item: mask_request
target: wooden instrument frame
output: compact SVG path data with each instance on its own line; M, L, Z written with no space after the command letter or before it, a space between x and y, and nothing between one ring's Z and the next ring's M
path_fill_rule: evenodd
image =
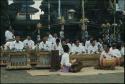
M31 69L30 61L29 56L30 55L26 52L25 51L19 52L18 51L16 52L10 51L12 52L8 52L8 55L9 59L7 63L6 69L10 70L11 69ZM21 57L27 59L26 60L26 65L23 61L21 62L12 62L11 60L15 57L17 57L15 56L19 57L23 56ZM25 58L25 57L26 57L27 58Z
M8 57L8 52L6 51L2 51L1 49L0 54L1 58L0 56L1 60L0 58L0 66L6 66L7 65ZM5 60L5 58L6 58L6 59Z
M51 52L47 51L39 51L36 53L37 59L37 63L35 67L38 68L50 68L51 66L50 62L51 64ZM49 64L43 64L39 61L41 61L40 58L45 56L48 56L49 58Z
M76 54L70 55L70 59L75 59L82 62L83 67L96 66L98 65L100 56L100 52L99 54Z

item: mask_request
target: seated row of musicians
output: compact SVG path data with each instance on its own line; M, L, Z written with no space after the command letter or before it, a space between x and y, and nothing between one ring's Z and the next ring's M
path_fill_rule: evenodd
M5 45L5 50L9 49L8 48L12 50L22 50L27 47L30 49L34 49L38 48L40 50L45 50L49 51L54 50L59 50L59 55L62 55L61 64L64 64L65 67L65 65L67 66L71 66L71 64L69 63L69 59L65 57L68 56L69 56L69 51L66 55L65 51L66 52L64 49L64 47L66 44L69 48L69 50L71 54L74 53L86 53L86 50L87 50L89 54L92 53L98 53L99 51L97 44L96 46L96 41L94 40L89 40L91 41L87 43L89 44L87 49L86 49L86 45L85 47L82 43L81 44L79 40L76 40L75 43L70 43L63 40L62 41L59 39L54 40L57 42L52 42L48 41L48 36L44 36L42 41L38 44L38 46L36 45L35 47L35 43L32 41L30 36L27 36L27 39L22 42L21 40L20 42L20 36L16 36L15 39L15 41L7 42ZM116 44L113 44L111 48L110 46L110 50L109 47L102 49L102 52L100 58L100 65L102 65L104 60L106 59L110 59L115 58L117 64L119 65L120 64L120 60L122 53L124 56L124 45L121 50L123 51L121 53L120 50L116 48ZM67 65L67 61L68 63L69 65ZM65 61L62 60L66 59L65 60ZM74 62L73 60L72 62Z
M43 37L43 40L37 45L39 50L49 50L47 51L55 50L59 50L61 56L62 53L63 55L63 49L61 48L65 45L68 45L69 49L70 47L70 52L69 53L71 54L80 53L78 54L83 53L88 53L89 54L94 53L98 53L98 52L103 50L102 44L100 42L100 44L95 41L96 40L89 41L84 47L83 43L82 43L78 40L77 40L73 43L74 42L70 43L67 38L67 40L62 40L57 37L56 38L54 37L50 34L47 36ZM87 48L86 46L87 44Z
M27 48L33 50L38 48L40 50L44 50L48 51L55 50L59 50L59 54L61 55L63 54L63 50L62 45L63 47L64 43L63 46L61 42L60 39L56 39L56 42L54 43L49 42L47 39L47 37L43 37L43 39L39 44L35 46L34 41L30 39L32 38L29 36L27 36L27 39L22 42L21 40L20 42L20 36L16 36L15 41L7 42L4 46L4 50L9 50L7 49L14 50L23 50L24 48L27 49ZM92 43L93 44L89 46L87 50L83 44L78 41L80 40L76 40L76 42L72 44L69 43L64 45L68 45L70 49L70 53L73 54L77 53L78 54L83 53L87 53L86 50L88 51L88 54L93 53L100 53L98 52L98 48L95 44L93 40Z
M16 36L14 42L13 40L11 41L6 42L4 46L4 50L15 50L19 51L25 49L23 48L35 49L34 41L32 41L30 36L27 36L27 39L22 42L21 40L20 42L20 36Z
M104 50L103 48L103 44L98 42L95 40L87 40L85 43L85 45L81 42L78 40L77 40L73 43L72 41L72 43L67 40L61 40L58 38L57 38L53 40L52 41L53 37L51 35L47 36L47 35L43 37L42 41L38 44L35 45L34 41L32 40L30 36L26 36L28 37L23 41L24 42L20 41L20 36L16 36L15 41L10 41L6 43L5 42L4 49L5 50L9 49L12 50L16 49L17 50L28 49L35 50L33 49L44 50L48 51L55 50L59 50L59 54L62 55L63 53L63 47L64 45L68 45L68 46L70 49L69 53L71 54L75 54L86 53L90 54L102 52ZM124 54L124 45L120 50L122 55ZM109 50L112 50L112 46L111 49Z

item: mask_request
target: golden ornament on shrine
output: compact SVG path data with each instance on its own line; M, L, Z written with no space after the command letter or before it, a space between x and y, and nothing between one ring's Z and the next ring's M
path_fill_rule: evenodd
M65 24L65 21L64 16L62 16L59 22L61 24Z
M38 23L37 26L38 29L42 28L42 24L40 23Z

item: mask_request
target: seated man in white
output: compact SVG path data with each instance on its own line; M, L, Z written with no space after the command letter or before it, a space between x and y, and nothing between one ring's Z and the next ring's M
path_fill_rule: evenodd
M52 46L51 42L47 41L48 40L48 36L44 36L43 39L44 40L40 42L39 46L39 50L51 51L52 47Z
M88 54L91 54L98 53L98 47L95 45L95 41L91 41L91 46L88 47Z
M8 30L5 31L5 35L6 41L14 40L15 38L13 28L12 30L11 25Z
M87 53L88 51L89 46L91 46L90 40L91 41L94 39L92 38L87 38L85 42L85 49Z
M53 36L53 41L56 42L56 39L59 39L58 35L56 34L58 33L54 33Z
M67 45L70 47L71 47L70 41L71 40L67 39L65 40Z
M30 49L30 50L35 49L34 41L32 40L30 36L26 36L28 37L23 41L24 45L25 48Z
M52 43L56 43L54 42L54 38L50 32L47 33L48 37L48 41Z
M20 36L16 36L15 38L15 42L14 40L10 45L10 50L20 51L23 50L24 46L24 45L22 41L20 41Z
M101 54L100 57L100 66L105 66L104 63L106 60L113 60L114 58L111 54L110 50L110 46L108 45L104 45L104 49ZM114 64L115 64L115 63L114 62Z
M55 43L53 51L54 50L59 50L59 56L61 56L64 52L62 46L60 42L60 39L56 39L56 43Z
M64 46L63 50L64 48L64 52L61 59L61 67L60 71L63 72L69 72L69 70L71 66L69 55L69 49L68 45L64 45Z
M58 33L60 34L60 38L63 39L64 39L64 30L62 30Z
M82 53L86 53L86 49L84 44L82 43L81 47L82 49Z
M101 42L100 41L101 39L98 40L98 42L95 38L94 42L95 40L95 44L98 48L98 51L101 52L103 51L103 46Z
M73 49L73 53L71 54L81 54L83 52L83 48L80 44L79 40L76 40L74 47L72 47Z
M51 50L54 50L54 45L56 45L56 39L58 39L57 34L55 32L53 36L48 32L47 34L48 36L48 40L47 40L51 45ZM61 42L60 41L60 43L61 43Z
M120 65L121 53L119 49L115 47L118 46L114 44L112 47L111 54L112 56L116 58L116 65Z
M13 41L9 41L7 42L6 42L4 46L4 50L10 50L10 46Z
M69 54L74 54L74 50L75 44L74 45L73 41L68 44L70 51L69 49Z

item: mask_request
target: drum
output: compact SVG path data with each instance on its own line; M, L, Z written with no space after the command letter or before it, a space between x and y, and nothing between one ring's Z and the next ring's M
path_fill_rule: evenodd
M120 57L115 57L116 62L116 66L124 65L124 56Z
M35 67L36 68L50 68L51 66L50 61L51 63L51 52L47 51L39 51L36 53L37 59L37 63Z
M30 63L30 61L28 53L24 52L19 52L21 51L17 52L14 52L12 51L8 53L9 57L7 63L7 67L5 68L9 70L10 69L30 69L31 68Z
M104 69L115 69L116 61L116 59L115 58L109 59L105 59L105 57L102 61L102 63L101 68Z

